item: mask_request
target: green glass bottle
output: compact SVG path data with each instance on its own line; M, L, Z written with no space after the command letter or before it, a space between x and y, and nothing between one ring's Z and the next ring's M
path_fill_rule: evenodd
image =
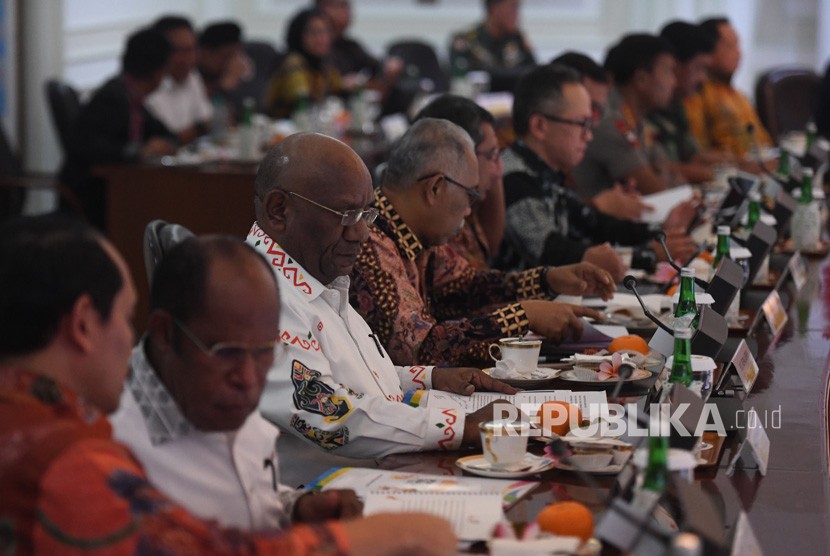
M821 216L819 208L813 197L813 170L809 168L802 168L803 179L799 199L799 203L792 217L790 228L794 247L799 250L807 250L814 249L819 245L821 229Z
M731 230L729 226L717 226L717 244L713 267L713 270L717 269L722 259L726 258L730 258L730 240Z
M761 196L758 192L754 191L749 194L749 200L747 222L747 229L751 231L760 219L760 210Z
M817 136L817 127L814 121L811 120L807 122L805 127L806 141L806 148L805 152L809 152L809 151L814 144Z
M693 382L694 377L691 360L691 340L692 332L691 328L677 328L674 333L674 348L673 361L669 378L669 383L678 383L687 387Z
M669 479L668 461L669 439L665 436L650 436L648 446L648 459L642 486L642 490L646 490L661 495L668 485Z
M685 267L681 269L681 277L678 300L674 315L677 318L693 315L692 322L693 327L697 327L698 313L695 294L695 286L694 284L695 272L694 268Z
M779 156L779 163L775 173L776 177L783 183L787 183L789 180L791 171L790 166L789 153L785 149L781 149Z

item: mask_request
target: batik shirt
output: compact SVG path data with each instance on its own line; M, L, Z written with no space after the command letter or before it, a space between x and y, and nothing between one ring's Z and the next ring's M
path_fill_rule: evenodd
M282 533L263 535L218 528L215 522L199 520L152 486L140 464L126 447L113 440L110 426L105 417L67 388L46 377L23 370L0 367L0 444L3 448L0 460L0 547L3 553L57 555L88 554L92 551L115 555L132 555L141 553L222 555L273 554L308 555L348 554L348 543L341 525L333 522L311 525L297 525Z
M710 79L704 82L700 91L686 98L684 104L691 131L701 148L728 152L738 156L743 156L750 152L756 144L762 148L771 146L772 142L750 101L730 84ZM754 126L753 135L748 134L747 123Z
M545 280L545 269L537 268L522 272L510 273L494 270L477 270L447 245L426 249L381 191L376 189L374 205L380 213L359 256L352 274L351 303L367 321L396 363L401 364L423 361L438 365L463 366L485 366L492 362L488 354L488 345L502 337L519 335L528 331L528 319L517 300L549 297L550 292ZM508 303L493 309L492 305Z
M519 68L527 68L535 65L535 58L524 37L520 32L511 33L501 38L494 38L487 32L484 23L472 29L459 33L453 37L450 47L450 60L452 68L462 68L468 71L477 70L492 72L502 70L515 70Z
M464 413L459 411L411 407L403 402L406 391L431 388L432 368L420 365L396 367L370 327L349 304L349 276L340 276L327 286L315 279L255 223L246 240L264 256L276 273L281 299L280 338L288 348L276 358L268 374L260 408L266 418L324 451L351 457L378 457L397 452L460 448L464 427ZM289 464L298 454L282 453L280 459Z
M194 427L182 413L176 401L158 377L145 355L145 339L134 348L130 364L131 372L122 396L118 411L110 417L116 438L131 448L142 464L154 485L198 516L219 521L222 525L260 531L282 529L290 525L294 501L304 493L280 484L276 445L279 430L254 410L238 430L223 432L203 432Z
M646 242L659 227L622 220L603 214L585 203L572 191L563 185L565 176L547 165L540 157L522 142L517 142L503 152L506 217L505 236L495 263L502 268L525 268L543 264L560 265L579 262L589 247L608 241L624 245L637 246ZM633 265L638 268L652 268L656 262L656 255L648 246L635 247Z
M475 269L486 270L490 268L489 264L490 252L484 231L475 214L473 214L465 220L465 224L461 230L449 241L449 245Z

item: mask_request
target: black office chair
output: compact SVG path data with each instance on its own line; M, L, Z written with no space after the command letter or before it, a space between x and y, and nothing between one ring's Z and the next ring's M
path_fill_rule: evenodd
M72 129L81 107L79 95L76 90L67 84L55 79L50 79L45 83L46 94L52 119L65 157L70 150Z
M254 71L252 78L239 84L233 95L233 102L237 114L241 115L243 111L243 103L246 98L253 98L255 102L255 112L260 113L265 112L265 97L269 83L273 74L284 59L284 55L275 49L270 43L262 41L249 41L244 44L244 49L248 57L253 61Z
M190 230L185 227L178 224L172 224L162 220L154 220L146 225L144 236L144 254L145 266L148 280L148 284L152 285L152 277L156 267L170 250L176 245L182 241L195 235Z
M404 70L402 76L388 94L383 109L383 114L389 114L397 112L406 112L419 92L425 90L432 93L440 93L448 91L449 85L449 77L440 64L436 52L432 46L419 40L402 40L389 45L387 49L387 55L400 58L404 64Z
M803 131L807 122L813 117L816 106L820 78L813 69L802 67L781 67L772 69L760 75L756 83L755 92L756 107L759 117L773 140L790 131Z

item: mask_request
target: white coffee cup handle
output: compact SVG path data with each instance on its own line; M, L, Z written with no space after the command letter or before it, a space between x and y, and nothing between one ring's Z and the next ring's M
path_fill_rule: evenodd
M501 351L500 346L497 344L490 344L489 348L488 346L488 351L490 356L493 360L497 362L501 361L502 354ZM498 352L498 358L494 353L494 349L499 351Z

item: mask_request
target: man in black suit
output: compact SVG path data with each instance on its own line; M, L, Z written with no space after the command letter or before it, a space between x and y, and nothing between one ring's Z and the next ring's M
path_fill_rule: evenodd
M90 222L103 230L106 228L105 215L105 191L103 181L91 174L91 168L97 164L134 162L154 157L175 153L175 137L165 126L148 112L144 106L144 99L159 86L172 50L165 36L153 30L140 30L129 37L122 59L122 70L120 74L106 82L81 109L73 131L73 139L60 179L75 192Z

